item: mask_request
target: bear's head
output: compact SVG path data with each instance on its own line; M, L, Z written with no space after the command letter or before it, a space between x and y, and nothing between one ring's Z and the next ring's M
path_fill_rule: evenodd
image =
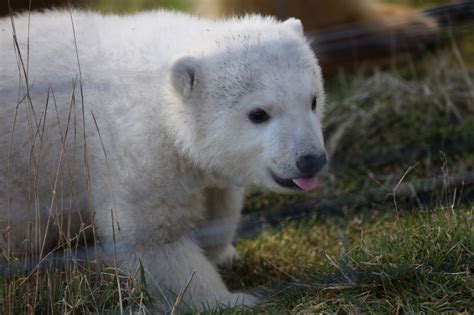
M305 39L300 21L293 19L280 23L267 18L249 17L230 22L228 28L215 35L212 47L200 53L178 59L171 68L171 82L176 96L180 101L179 107L180 119L185 122L177 130L179 141L190 158L203 169L215 172L232 184L245 186L254 185L281 192L304 190L309 191L317 187L318 183L316 176L327 164L321 123L325 102L321 71L313 52Z

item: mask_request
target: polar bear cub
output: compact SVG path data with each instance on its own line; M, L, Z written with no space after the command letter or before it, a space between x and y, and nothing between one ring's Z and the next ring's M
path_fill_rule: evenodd
M141 264L151 279L147 287L165 311L168 303L186 284L195 271L194 277L183 297L184 304L198 308L256 304L256 298L246 293L229 293L215 266L229 262L238 257L232 243L239 218L245 189L254 186L279 192L311 191L318 186L317 173L327 164L321 126L325 100L320 69L317 60L305 39L300 21L293 19L281 22L268 17L250 16L219 21L212 21L183 14L159 11L121 16L78 11L47 11L0 20L0 95L0 229L9 235L0 239L1 250L8 256L34 253L41 256L66 238L80 238L91 223L107 257L115 257L120 268L134 273ZM197 225L207 225L220 230L198 240L193 232Z

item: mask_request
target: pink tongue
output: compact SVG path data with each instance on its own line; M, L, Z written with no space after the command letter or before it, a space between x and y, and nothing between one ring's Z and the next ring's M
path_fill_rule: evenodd
M309 178L301 178L293 179L293 182L299 187L306 192L312 191L313 190L319 186L319 182L317 178L316 177L313 177Z

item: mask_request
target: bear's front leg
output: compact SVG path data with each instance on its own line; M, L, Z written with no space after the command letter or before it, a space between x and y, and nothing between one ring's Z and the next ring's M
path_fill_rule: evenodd
M205 250L206 256L216 265L230 265L239 258L235 248L232 243L234 239L240 218L243 205L245 189L223 189L213 188L206 190L205 195L206 220L199 228L198 233L200 237L200 244Z
M199 310L208 309L224 306L252 306L256 304L256 298L250 295L242 293L230 293L213 264L204 256L200 247L193 241L185 236L174 242L156 245L152 247L139 244L121 244L116 247L120 267L131 272L136 272L141 264L144 266L148 289L154 298L160 311L169 311L173 306L179 293L186 285L195 271L195 275L184 293L181 307L188 309L195 308Z

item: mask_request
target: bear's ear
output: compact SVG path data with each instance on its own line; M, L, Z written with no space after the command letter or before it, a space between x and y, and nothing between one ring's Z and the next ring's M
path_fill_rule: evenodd
M282 24L288 27L300 35L304 35L304 31L303 26L301 20L294 18L290 18L285 21Z
M201 78L201 69L200 64L198 60L192 57L183 57L174 63L171 69L171 80L172 84L176 91L184 97L188 96L192 91L194 91Z

